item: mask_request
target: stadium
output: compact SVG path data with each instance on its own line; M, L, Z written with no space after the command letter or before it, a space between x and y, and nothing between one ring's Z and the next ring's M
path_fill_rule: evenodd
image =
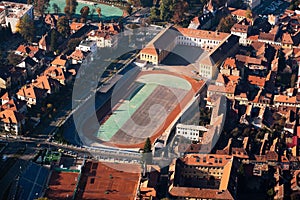
M185 108L186 108L193 99L203 84L203 83L182 75L160 70L153 71L141 71L129 85L121 84L120 88L115 91L121 93L122 97L113 99L116 96L121 95L113 94L112 97L111 102L116 101L116 103L111 103L112 109L108 112L106 106L102 106L97 112L98 118L100 125L99 129L95 133L93 141L98 140L96 141L102 145L123 148L142 148L147 137L150 137L152 142L157 138L162 135L165 131L181 112ZM90 127L87 123L86 128Z

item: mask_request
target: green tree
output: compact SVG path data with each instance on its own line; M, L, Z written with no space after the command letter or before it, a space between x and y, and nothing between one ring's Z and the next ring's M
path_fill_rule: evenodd
M51 51L55 52L57 50L58 42L57 44L58 36L57 31L54 29L52 29L50 37L51 37L50 43L50 47Z
M151 0L140 0L142 6L145 7L151 7L153 5L153 1Z
M34 0L34 6L36 11L37 11L42 17L49 6L49 0Z
M68 41L68 45L67 46L69 50L73 50L78 46L81 41L81 39L79 38L73 38Z
M177 24L183 21L185 16L184 13L187 12L188 12L189 6L188 2L184 0L179 0L175 3L174 8L172 20L175 24Z
M101 16L101 9L102 8L98 7L97 6L96 11L99 17Z
M20 19L17 25L17 32L19 32L24 39L30 42L32 42L34 38L35 34L35 30L34 21L28 16L30 15L26 15Z
M160 19L164 21L168 21L172 18L173 14L173 6L174 8L173 1L171 0L162 0L159 8L160 12Z
M13 52L9 53L7 57L8 63L12 65L16 65L20 63L22 60L23 59L22 56L18 55Z
M89 14L89 7L87 6L83 6L85 7L82 7L80 11L81 15L81 16L85 21L86 19Z
M56 14L60 13L61 9L60 8L55 2L52 6L52 7L54 11L55 14L56 12Z
M78 4L76 0L66 0L66 5L64 9L64 11L68 19L70 19L73 14L75 14L76 10L76 8Z
M57 28L58 32L64 36L64 37L68 37L70 34L70 29L69 22L67 18L68 17L62 16L58 19L57 24Z
M154 21L159 19L159 14L160 16L159 11L159 9L158 8L154 6L155 7L151 7L150 12L150 16L151 20L155 20Z
M230 15L226 16L227 17L221 19L220 22L217 27L216 30L222 32L229 33L231 32L231 28L236 22L236 20L231 16L233 15Z
M253 15L252 10L248 8L246 11L246 17L250 19L253 19Z
M144 145L142 157L143 161L147 163L145 164L151 164L152 162L152 158L151 141L149 137L146 140L145 144Z
M144 153L148 153L151 152L151 148L152 144L151 146L151 141L149 137L146 139L146 141L144 145L143 151Z

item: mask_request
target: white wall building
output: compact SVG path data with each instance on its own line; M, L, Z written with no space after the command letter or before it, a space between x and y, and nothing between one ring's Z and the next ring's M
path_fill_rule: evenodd
M33 13L33 6L31 5L21 3L17 3L13 2L2 1L1 3L0 1L0 21L2 24L6 24L7 27L10 22L13 34L14 33L16 32L16 26L19 21L23 16L28 15L32 20L34 16ZM3 12L4 9L4 14Z
M92 52L92 53L97 51L97 43L94 41L88 40L85 40L81 41L81 42L78 47L75 48L79 50L80 50L84 52Z
M88 35L88 39L92 41L96 41L97 45L97 47L101 48L108 47L115 47L117 44L117 36L115 35L111 35L107 33L99 31L92 30Z
M177 124L176 127L176 135L182 136L186 138L194 141L198 141L201 142L202 140L202 132L207 131L207 129L205 127L201 126L193 125Z
M262 0L244 0L244 3L251 9L252 9L260 5L261 1Z

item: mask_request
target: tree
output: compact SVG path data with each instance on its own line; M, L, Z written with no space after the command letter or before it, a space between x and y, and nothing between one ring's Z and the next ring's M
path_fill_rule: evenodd
M290 83L290 85L293 89L295 87L296 83L297 77L295 73L294 72L291 76Z
M7 57L8 63L12 65L16 65L20 63L22 60L23 59L22 56L18 55L13 52L9 53Z
M89 7L87 6L83 6L85 7L82 7L80 11L81 15L81 16L85 21L89 13Z
M61 10L59 6L58 8L58 6L55 2L52 6L53 9L56 14L60 13Z
M73 14L75 14L76 10L76 8L78 4L76 0L66 0L66 5L64 9L64 11L68 19L70 19Z
M246 11L246 17L249 19L253 19L253 15L252 10L248 8Z
M34 38L35 34L35 30L34 21L28 16L30 15L26 15L20 19L17 25L17 32L19 32L24 39L30 42L32 42Z
M151 151L152 152L151 148L152 144L151 146L151 141L149 137L146 140L146 141L144 145L142 158L145 163L147 164L151 164L152 162L152 155Z
M64 37L68 37L70 34L70 28L68 19L64 16L62 16L58 19L57 24L57 28L58 32L64 36Z
M171 0L162 0L159 8L160 12L160 19L164 21L169 21L173 15L173 1Z
M81 41L81 39L79 38L73 38L68 41L68 45L67 46L69 50L73 50L78 46Z
M151 7L153 5L153 1L151 0L140 0L141 5L144 7Z
M46 10L49 6L49 0L34 0L34 6L37 12L42 16L43 16Z
M186 1L182 0L179 0L174 6L174 10L172 20L175 24L177 24L183 21L184 17L184 13L188 11L189 7L189 5Z
M93 8L92 7L90 14L91 19L93 19L93 15L95 14L96 10Z
M131 5L127 4L125 8L126 11L130 16L132 12L132 9Z
M154 6L154 8L153 6L150 10L150 16L151 20L155 20L154 21L159 19L159 14L160 16L159 11L159 9L158 8Z
M102 8L98 7L97 6L96 11L99 17L101 16L101 9Z
M221 19L220 22L217 27L216 30L221 32L230 33L231 29L231 28L236 22L236 20L231 16L233 15L229 15L226 17Z
M57 50L58 42L57 44L58 36L58 35L55 29L52 29L51 32L50 38L51 36L50 45L50 50L54 52Z

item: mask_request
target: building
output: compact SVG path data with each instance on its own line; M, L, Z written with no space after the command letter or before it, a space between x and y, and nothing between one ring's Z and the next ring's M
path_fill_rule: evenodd
M11 134L18 135L21 133L22 129L22 127L25 123L25 119L24 115L16 111L9 109L5 109L7 110L0 111L0 125L1 129L10 133Z
M112 47L116 47L117 43L117 36L113 36L107 33L101 31L97 31L93 30L88 34L88 39L92 41L96 41L97 45L97 47L102 48L107 47L111 48Z
M239 37L234 35L230 35L227 37L217 46L210 52L208 54L204 54L199 58L197 62L199 67L199 75L203 77L204 78L210 79L214 79L217 77L218 73L217 74L218 70L219 67L227 57L229 57L233 55L237 52L238 49Z
M182 158L180 158L171 164L169 169L170 173L169 193L172 199L236 199L237 187L236 188L237 180L237 176L235 172L235 168L237 167L237 163L235 159L231 156L227 155L207 154L187 154Z
M92 52L92 53L97 51L97 43L95 41L89 40L85 40L81 41L78 47L75 48L84 52Z
M32 105L36 105L38 103L47 96L47 90L34 87L32 84L28 84L24 86L16 93L18 99L25 101L26 101L28 106L31 107Z
M177 124L176 127L176 135L185 137L186 138L194 141L198 141L201 142L203 134L203 132L207 131L207 129L205 127L201 126L193 125Z
M243 3L248 7L251 9L252 9L260 5L261 1L262 0L243 0Z
M92 161L88 161L85 165L80 178L78 185L78 191L76 195L76 199L101 199L118 200L120 199L133 200L137 199L138 190L141 173L141 169L140 165L123 163L122 164L114 163L108 163Z
M28 15L32 20L33 18L33 6L31 5L20 3L3 1L1 2L0 3L0 21L6 25L7 27L10 24L12 31L14 34L17 30L17 28L16 27L20 19L26 15Z
M300 107L300 105L297 100L296 96L292 96L280 95L275 95L274 98L274 105L277 107L281 106L292 107Z

